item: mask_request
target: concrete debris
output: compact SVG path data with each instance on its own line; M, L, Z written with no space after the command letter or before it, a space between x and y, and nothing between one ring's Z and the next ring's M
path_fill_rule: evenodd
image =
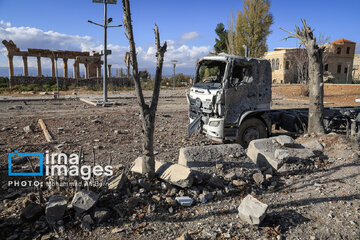
M144 162L142 157L137 157L139 158L136 158L131 169L131 172L141 174L145 174Z
M33 133L35 129L35 127L31 125L29 125L23 128L23 129L25 133Z
M291 147L288 147L291 141L286 141L283 139L288 139L288 136L281 138L280 139L281 135L276 137L262 139L258 139L251 141L248 147L247 152L247 156L255 163L260 167L264 167L268 168L271 167L277 170L282 166L285 162L294 160L298 161L305 160L311 158L315 156L314 152L310 149L304 148L300 145L299 146L295 144ZM279 138L282 143L286 146L282 146L278 141Z
M295 141L289 136L285 135L281 135L276 137L276 141L282 146L287 147L292 147L295 143Z
M175 185L183 188L187 187L191 187L194 181L195 173L194 171L187 167L179 164L175 164L167 162L168 163L162 163L158 161L156 161L155 172L156 170L156 175L161 179L165 181Z
M289 151L284 149L276 149L274 153L275 158L281 161L283 161L289 158L290 156Z
M199 146L182 148L180 149L178 162L179 164L193 168L207 166L209 165L209 159L213 162L224 160L226 158L232 158L229 156L240 156L244 155L244 150L242 146L238 144L224 144L220 145Z
M239 215L242 220L252 225L257 225L261 223L261 222L264 218L265 217L268 206L268 205L261 202L252 196L251 195L247 195L242 201L238 209Z
M122 174L115 176L114 177L110 179L108 186L109 191L110 190L114 190L118 191L122 190L124 186L127 181L127 178L125 174L123 172Z
M315 140L311 140L311 141L306 142L302 144L304 147L317 151L323 151L324 147L319 141Z
M40 217L43 213L43 209L42 208L39 204L35 203L31 203L25 207L22 211L20 216L21 218L22 219L26 221L31 221L35 220Z
M175 200L182 206L191 206L193 202L193 199L187 196L182 196L184 197L176 197Z
M225 180L230 181L235 179L236 178L236 174L233 172L229 172L231 173L226 174L224 177Z
M51 196L47 204L45 212L47 221L51 224L55 224L57 221L61 220L64 214L67 207L67 199L66 197L54 195L55 196Z
M76 212L80 214L88 210L94 206L97 202L99 197L99 195L95 193L90 191L85 191L83 190L76 193L72 201L72 206L75 210Z

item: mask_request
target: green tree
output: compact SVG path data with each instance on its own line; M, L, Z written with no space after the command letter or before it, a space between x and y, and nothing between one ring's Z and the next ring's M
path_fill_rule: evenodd
M235 37L236 50L236 54L241 56L245 56L245 50L243 45L247 46L250 52L249 56L254 57L263 57L268 48L266 43L268 35L271 33L270 27L273 23L273 15L269 12L270 6L270 0L243 0L242 12L240 9L237 13Z
M227 38L227 32L223 23L218 23L216 27L215 32L217 35L219 37L215 39L215 43L214 48L215 53L227 52L227 44L226 46Z
M151 75L147 70L146 68L145 70L141 71L139 71L139 73L140 79L146 81L151 79Z

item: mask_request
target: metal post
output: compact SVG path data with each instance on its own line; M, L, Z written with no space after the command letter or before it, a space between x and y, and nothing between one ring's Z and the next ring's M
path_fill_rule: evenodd
M104 103L107 102L107 0L105 0L104 3L104 68L103 85L103 99Z
M174 66L173 69L173 88L175 91L175 71L176 63L174 63L173 66Z

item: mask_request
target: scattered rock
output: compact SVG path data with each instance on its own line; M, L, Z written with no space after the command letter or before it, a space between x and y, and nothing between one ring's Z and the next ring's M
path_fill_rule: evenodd
M58 196L54 195L55 196L51 196L47 204L45 212L47 221L51 224L53 224L62 219L63 216L67 207L67 200L66 198L62 196Z
M249 224L256 225L260 224L261 222L264 218L265 217L268 206L250 195L247 195L242 201L238 209L239 215L241 219L249 223Z
M178 164L174 164L169 162L163 163L156 161L156 167L155 165L156 174L159 178L165 181L175 185L183 188L187 187L191 187L194 181L195 173L189 168L185 166Z
M320 142L315 139L310 141L309 141L302 144L304 147L314 150L319 151L323 151L324 147Z
M257 186L260 186L264 181L264 177L262 173L256 173L252 175L253 179Z
M31 203L25 207L22 211L20 216L21 218L22 219L26 221L31 221L35 220L40 217L43 213L43 209L42 208L39 204L35 203Z
M236 174L233 172L229 172L231 173L226 174L224 177L225 180L230 181L235 179L236 178Z
M94 206L96 204L99 197L99 195L95 193L90 191L85 191L83 190L76 193L72 201L72 205L76 212L80 214L88 210Z
M31 125L29 125L23 128L23 129L25 133L33 133L35 129L35 127Z
M93 216L93 220L94 219L97 224L98 222L98 224L106 221L110 216L110 210L106 208L97 208L99 209L95 209Z
M190 234L186 232L186 233L183 234L179 237L175 239L177 240L193 240L193 239Z
M108 189L111 190L115 190L119 191L123 189L124 186L127 181L127 178L125 174L123 172L122 174L115 176L109 180Z

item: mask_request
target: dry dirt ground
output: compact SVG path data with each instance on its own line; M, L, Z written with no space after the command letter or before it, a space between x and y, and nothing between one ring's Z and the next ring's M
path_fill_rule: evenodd
M250 176L244 177L245 186L233 186L230 181L226 189L217 189L205 186L199 186L194 189L182 189L169 186L166 191L162 190L160 181L153 181L149 190L144 191L139 177L128 175L131 185L127 192L105 194L99 202L100 206L112 209L110 217L106 222L94 225L92 231L85 231L80 226L81 221L76 219L70 211L65 215L60 232L54 232L42 215L37 221L27 222L20 219L21 210L31 201L40 201L32 192L33 187L9 187L8 182L7 169L8 153L15 151L28 152L62 151L68 154L82 150L85 163L93 163L93 149L95 149L96 164L107 164L111 152L113 165L121 171L128 170L135 158L141 155L141 131L138 107L132 93L121 93L117 96L129 97L115 100L123 105L104 107L93 107L77 100L0 102L0 168L1 172L0 207L0 239L48 239L61 237L67 239L174 239L188 230L193 239L360 239L360 174L359 143L352 142L342 133L331 133L321 137L295 136L300 143L316 137L326 148L311 170L289 174L276 174L264 185L256 186ZM156 159L165 161L176 162L181 147L213 144L201 136L187 137L187 104L184 96L185 88L174 91L168 90L162 91L156 121L155 143ZM248 192L269 206L267 216L259 226L252 226L245 223L237 216L237 208ZM300 96L300 85L274 85L272 108L306 107L306 97ZM348 86L340 85L338 90L325 86L325 101L327 106L360 106L354 99L360 97L360 86ZM190 194L195 191L200 192L208 191L212 192L221 191L223 196L218 195L206 203L195 202L192 207L183 207L169 203L165 198ZM41 117L56 141L52 143L47 143L38 122ZM45 200L54 194L73 196L70 190L62 188L44 192ZM29 125L35 126L34 132L25 134L23 128ZM159 196L160 200L153 200L153 196ZM135 204L128 198L137 199Z

